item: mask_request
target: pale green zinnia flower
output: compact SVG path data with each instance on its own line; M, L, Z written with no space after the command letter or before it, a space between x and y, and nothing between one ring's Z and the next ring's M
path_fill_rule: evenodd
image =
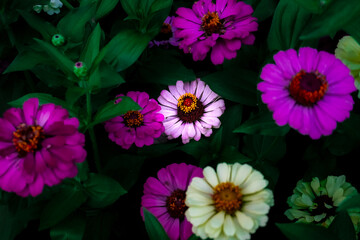
M185 204L189 207L185 213L187 219L193 226L192 231L203 239L209 238L217 240L245 240L250 239L250 234L255 232L261 226L265 226L268 220L267 214L270 208L274 203L272 191L266 188L268 182L260 172L252 168L250 165L237 163L232 164L221 163L217 165L216 173L212 167L206 167L203 172L204 178L194 177L191 182L186 193L186 199Z
M346 36L341 39L340 40L335 51L335 56L343 62L351 71L352 76L355 78L355 86L359 89L360 89L360 47L359 43L352 37L350 36ZM360 98L360 92L359 90L358 97Z
M40 13L42 9L43 10L49 15L58 14L60 13L60 9L63 5L63 3L59 0L50 0L49 4L45 5L35 5L32 9L38 13Z
M301 180L298 182L293 195L288 198L288 204L291 208L285 211L285 215L291 220L295 220L298 222L312 223L319 224L325 227L329 226L335 217L336 213L336 208L347 198L358 193L357 191L350 183L346 182L345 175L340 176L328 176L327 179L320 181L318 177L313 178L311 182L305 182ZM357 233L360 231L360 209L352 209L348 211Z

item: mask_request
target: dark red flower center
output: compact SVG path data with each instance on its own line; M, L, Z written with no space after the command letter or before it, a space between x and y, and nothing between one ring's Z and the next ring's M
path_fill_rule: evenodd
M177 188L166 200L166 207L169 214L172 218L179 218L180 220L184 219L184 214L188 207L185 204L185 198L186 196L185 191L178 189Z
M18 126L16 131L14 132L13 133L13 144L15 145L16 149L18 152L20 157L24 157L27 153L32 152L39 148L39 147L41 140L45 138L43 128L40 126L29 126L24 123L23 123Z
M312 106L324 96L326 91L328 87L328 84L326 80L324 75L320 74L318 71L314 72L308 73L302 70L294 76L290 84L289 89L290 94L292 98L296 100L296 102L302 105L307 106Z
M177 110L178 117L184 122L188 122L190 123L195 122L195 121L200 119L204 112L204 108L203 104L199 101L195 95L190 93L185 93L187 94L184 94L178 99Z
M225 182L217 185L214 189L214 193L212 197L215 204L215 208L217 212L221 211L225 211L227 213L231 215L235 213L236 211L240 209L242 202L242 194L239 187L230 182Z
M333 200L328 196L327 195L323 195L315 198L314 201L313 201L316 206L316 208L311 211L311 215L314 216L320 215L324 213L326 213L326 218L323 218L322 221L324 221L330 216L335 216L336 212L336 208L333 204Z
M221 31L223 28L223 21L221 21L217 13L218 12L212 12L208 11L208 13L202 17L202 28L208 36L209 36L214 33L221 33Z
M144 116L138 111L128 111L127 113L123 115L123 118L126 126L129 127L134 128L138 127L142 125L144 121Z
M159 33L155 38L155 40L159 41L163 41L168 40L172 37L172 30L171 25L167 23L163 23L163 24Z

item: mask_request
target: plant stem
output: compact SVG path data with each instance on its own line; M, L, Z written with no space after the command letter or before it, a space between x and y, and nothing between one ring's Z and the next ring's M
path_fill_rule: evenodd
M74 8L67 0L61 0L61 1L67 8L71 10L71 9L75 9Z
M88 129L92 145L93 152L96 168L98 172L101 172L102 167L101 167L99 151L98 152L98 147L94 130L93 126L90 126L89 129ZM88 84L85 80L84 83L87 89L86 97L87 117L87 125L91 123L92 117L91 95L91 91L88 87Z

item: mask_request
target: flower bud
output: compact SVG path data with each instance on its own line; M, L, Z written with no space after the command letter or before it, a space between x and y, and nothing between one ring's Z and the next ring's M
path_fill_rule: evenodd
M60 34L56 34L52 37L52 41L51 39L53 45L56 47L61 46L65 43L65 38Z
M74 66L74 71L75 75L79 78L83 78L86 77L87 73L87 68L85 64L86 63L84 63L80 61L78 62L76 62Z

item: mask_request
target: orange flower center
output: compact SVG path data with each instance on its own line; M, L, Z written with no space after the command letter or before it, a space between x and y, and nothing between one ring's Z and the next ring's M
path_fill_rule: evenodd
M223 24L218 15L217 12L210 12L210 10L207 14L202 17L202 28L208 36L214 33L220 33L223 28Z
M172 33L171 32L171 25L166 23L163 23L163 24L161 28L161 33L166 34Z
M185 93L178 99L178 103L177 104L178 110L177 112L180 119L185 122L193 122L197 120L202 116L204 112L204 108L203 104L199 101L195 95L190 93Z
M123 115L123 118L126 126L129 127L134 128L138 127L142 125L144 121L144 116L138 111L128 111L127 113Z
M34 152L34 150L38 149L41 140L45 138L43 129L41 126L28 126L24 123L23 123L18 126L16 131L14 132L13 133L13 144L15 145L16 149L18 152L20 157L22 157L26 155L26 154L30 152Z
M178 189L177 189L167 198L166 203L167 210L169 214L172 218L180 218L181 220L184 218L184 214L187 209L187 207L185 204L185 198L186 196L185 191Z
M215 204L215 208L217 212L221 211L225 211L227 213L231 215L235 213L236 211L240 209L242 202L242 195L239 187L230 182L224 182L226 183L221 183L217 185L214 189L214 193L212 197L213 200Z
M302 70L294 76L290 84L289 89L290 94L292 98L296 100L296 102L302 105L307 106L312 106L323 97L328 87L328 84L324 76L317 71L315 72L308 73Z

